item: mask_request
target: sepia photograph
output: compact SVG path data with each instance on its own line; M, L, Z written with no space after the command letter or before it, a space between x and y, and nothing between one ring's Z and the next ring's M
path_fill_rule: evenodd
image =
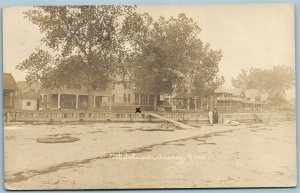
M294 3L278 4L207 4L155 5L79 5L57 6L15 6L3 8L3 101L4 149L4 185L7 190L67 190L92 189L232 188L287 187L297 187L296 121L295 34Z

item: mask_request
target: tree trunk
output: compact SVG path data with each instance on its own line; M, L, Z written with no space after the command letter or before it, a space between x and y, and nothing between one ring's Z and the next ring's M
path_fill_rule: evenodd
M154 111L158 110L157 109L157 99L158 95L159 94L155 93L154 98Z
M94 99L92 93L92 89L90 88L88 88L88 107L87 105L88 109L89 110L93 110L94 109L94 105L93 102L94 104Z
M209 102L211 101L207 100L206 101L207 107L207 111L209 108Z

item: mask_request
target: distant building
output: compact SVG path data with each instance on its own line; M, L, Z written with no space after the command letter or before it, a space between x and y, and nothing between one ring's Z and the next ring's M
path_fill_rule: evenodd
M173 107L174 106L172 109L173 110L190 110L191 96L188 94L179 94L174 97Z
M268 95L266 94L261 94L258 89L241 89L237 88L233 89L228 89L222 86L220 86L215 90L213 95L209 101L202 101L201 105L201 109L215 108L219 110L257 110L266 108L268 105Z
M40 83L33 83L30 85L25 81L17 81L17 86L18 84L19 91L24 92L30 91L34 91L35 93L39 93L41 89L41 87Z
M110 84L112 84L112 105L119 105L123 106L130 105L135 105L135 93L133 89L130 81L114 81Z
M130 81L122 80L109 82L104 89L97 89L88 93L87 89L83 86L79 86L75 88L66 86L62 88L58 89L41 89L40 94L40 109L65 109L84 110L88 109L88 99L89 93L92 98L92 109L97 111L106 110L128 110L135 111L135 106L142 106L142 110L153 110L154 98L154 94L143 93L136 90Z
M130 81L125 79L117 78L118 79L109 84L113 85L112 86L112 95L111 93L112 99L112 109L119 110L130 110L135 109L136 105L142 107L142 110L153 110L154 100L154 95L150 93L143 92L135 88L135 85Z
M265 93L262 98L261 94L258 89L246 89L245 92L246 95L244 103L244 109L247 110L262 109L266 107L267 105L267 101L266 101L268 97Z
M16 98L16 94L18 90L18 87L16 82L11 73L4 73L3 76L3 107L6 109L15 108Z
M245 96L246 101L255 102L259 102L260 100L260 94L258 89L247 89L245 90L246 98Z
M156 102L156 106L161 110L206 110L210 108L215 108L219 110L231 110L235 111L244 110L256 110L268 107L268 95L265 93L260 93L258 89L229 89L221 86L216 89L209 100L204 100L198 97L192 95L190 86L187 83L183 93L160 93L155 101L155 95L152 93L143 92L135 88L135 86L129 79L123 78L118 78L99 89L88 92L84 86L65 86L61 88L43 89L40 84L36 83L29 85L24 81L15 82L11 74L5 72L4 76L5 86L4 92L5 104L5 108L11 108L27 110L46 109L87 110L90 102L91 109L96 111L119 110L134 111L137 106L142 107L142 110L153 110ZM87 100L89 96L92 100Z
M243 109L243 104L245 97L245 93L243 89L228 89L221 86L220 87L216 89L213 95L213 101L211 105L213 108L222 109L239 110Z
M38 97L39 99L39 94L38 94L32 90L30 91L22 92L21 99L20 98L21 102L21 109L24 110L38 110L39 108L39 102Z
M19 89L17 93L16 92L16 97L15 104L16 102L15 109L32 110L37 110L39 106L39 94L41 87L42 86L38 83L37 82L33 83L30 85L25 81L17 81L17 84Z
M197 108L197 97L193 97L192 92L191 79L183 74L179 72L177 72L179 76L183 77L184 79L183 86L183 90L177 91L179 92L167 93L161 93L159 97L159 105L165 108L165 110L169 111L173 110L196 110ZM176 85L175 86L174 85L176 91Z

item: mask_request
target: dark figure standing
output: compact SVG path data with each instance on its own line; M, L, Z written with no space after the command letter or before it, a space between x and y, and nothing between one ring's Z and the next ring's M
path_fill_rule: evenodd
M216 124L218 123L219 117L217 110L215 109L213 113L213 123Z

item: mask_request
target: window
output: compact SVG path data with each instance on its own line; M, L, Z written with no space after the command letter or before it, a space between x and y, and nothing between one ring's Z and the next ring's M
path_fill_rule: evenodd
M101 90L106 91L106 86L108 86L104 83L102 83L101 88Z
M116 102L115 101L115 94L112 94L112 103Z
M27 106L31 106L31 102L27 102Z
M124 81L123 85L124 89L127 89L127 85L128 86L126 81L125 83Z
M124 104L128 103L127 102L127 96L128 95L124 94L123 101Z

